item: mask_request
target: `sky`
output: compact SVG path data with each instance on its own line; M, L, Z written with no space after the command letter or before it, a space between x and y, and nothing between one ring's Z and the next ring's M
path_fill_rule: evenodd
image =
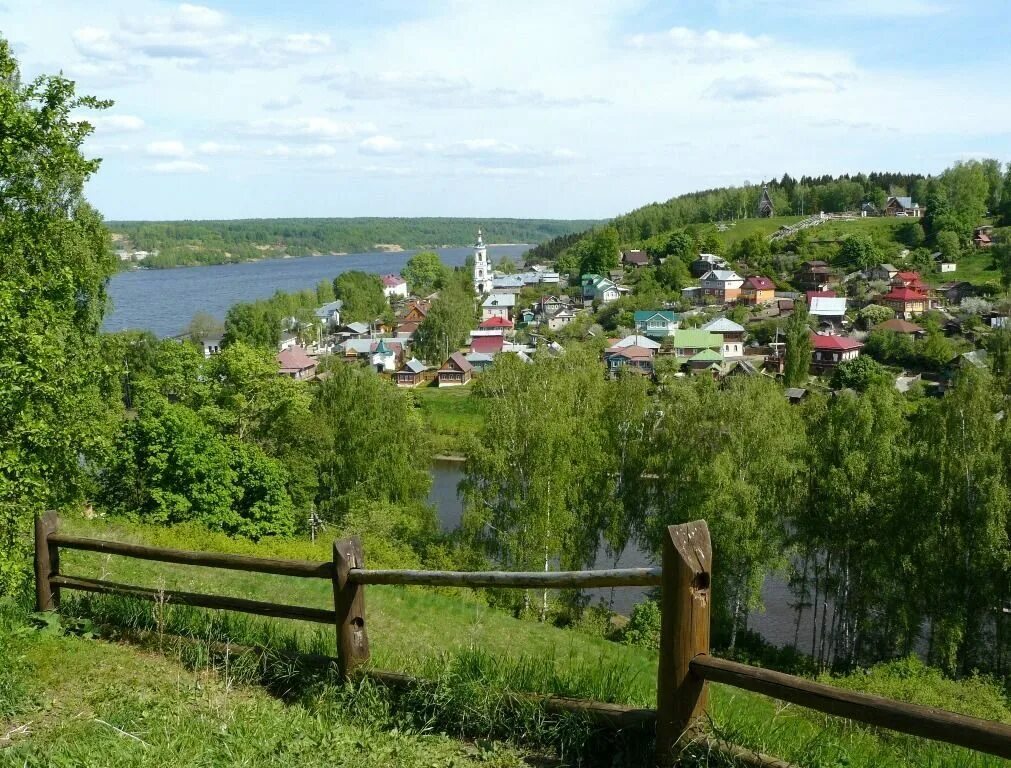
M886 170L931 173L973 156L1011 159L1011 14L1006 0L797 0L556 0L298 0L208 0L208 4L129 0L0 0L0 33L11 42L26 77L63 72L85 93L115 101L108 111L80 115L96 127L85 151L103 160L87 194L108 219L246 218L292 216L424 216L602 218L694 190L793 175Z

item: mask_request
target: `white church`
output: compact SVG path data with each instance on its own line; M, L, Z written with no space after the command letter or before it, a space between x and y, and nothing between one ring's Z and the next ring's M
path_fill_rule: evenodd
M481 229L478 229L477 240L475 246L473 270L473 280L475 293L479 296L481 296L491 292L492 280L488 262L486 245L484 243Z

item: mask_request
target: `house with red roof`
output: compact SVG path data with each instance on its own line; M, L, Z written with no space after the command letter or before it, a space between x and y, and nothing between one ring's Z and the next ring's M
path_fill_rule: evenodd
M972 241L974 246L979 249L990 248L993 244L992 239L988 233L977 229Z
M880 302L895 311L898 317L907 320L929 311L932 307L932 300L926 290L909 287L901 287L897 286L880 298Z
M746 278L741 288L739 298L742 303L753 305L758 305L773 301L775 297L775 285L771 279L761 276L752 276Z
M471 352L493 355L500 353L504 347L504 336L500 335L476 336L472 337L471 342Z
M512 330L514 325L510 319L499 316L493 316L481 322L478 329L485 330L498 330L504 333L505 331Z
M652 375L654 369L653 362L655 350L633 344L628 346L621 347L617 346L609 348L604 354L604 361L610 374L615 376L621 368L627 368L643 374Z
M278 353L276 357L279 367L279 374L298 380L309 380L314 378L316 374L317 361L309 356L302 347L296 345L287 348Z
M925 290L926 286L923 283L921 275L915 271L900 271L891 279L891 285L898 287L902 287Z
M408 287L406 282L402 277L393 274L389 274L381 277L384 293L389 300L397 298L406 298L408 295Z
M844 362L855 359L859 356L863 344L855 339L841 336L816 334L812 333L810 337L812 346L812 368L815 373L822 373L832 369Z

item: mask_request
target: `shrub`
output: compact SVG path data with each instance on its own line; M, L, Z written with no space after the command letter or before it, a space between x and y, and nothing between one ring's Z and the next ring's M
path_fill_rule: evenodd
M621 634L621 642L627 645L645 648L658 649L660 632L661 614L658 603L652 600L646 600L636 605L633 609L628 623Z

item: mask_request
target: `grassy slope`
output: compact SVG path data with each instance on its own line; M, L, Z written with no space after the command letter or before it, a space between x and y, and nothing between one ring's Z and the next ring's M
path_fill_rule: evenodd
M770 235L783 226L788 226L804 219L804 216L781 216L762 219L757 218L743 219L738 221L724 232L720 233L720 237L728 247L756 233Z
M656 658L654 652L617 645L594 636L514 619L464 594L405 589L369 587L367 599L368 628L375 666L434 677L470 648L487 652L476 674L485 677L487 685L652 706L655 693ZM932 765L988 766L1001 764L961 750L894 735L881 738L866 730L761 697L713 685L711 710L716 730L742 744L803 764L867 766ZM325 582L179 567L69 552L64 556L64 572L148 585L185 588L324 607L331 603L330 586ZM286 639L308 650L333 654L333 631L326 627L255 620L240 620L212 627L208 623L195 631L202 636L230 636L239 642ZM165 545L246 551L257 547L213 535L201 535L198 543L163 529L125 528L81 521L72 524L73 530L86 534L144 540ZM328 560L327 545L289 542L279 546L260 545L259 554ZM168 631L176 621L193 626L194 612L168 606L165 621ZM144 604L135 610L135 624L151 623L152 607ZM293 629L297 636L281 638Z
M459 766L486 765L515 766L524 764L517 751L497 745L492 752L443 736L400 732L331 716L326 711L297 704L284 704L257 686L237 684L232 677L208 670L188 670L179 660L127 646L69 637L4 638L0 629L0 666L5 667L9 688L0 690L0 766L157 766L170 767L261 765L301 767L317 766ZM12 696L15 686L22 695Z
M435 444L436 454L463 454L463 445L467 436L478 433L483 420L483 404L480 399L471 396L472 386L443 388L427 386L414 390L417 405L430 428L430 433Z

